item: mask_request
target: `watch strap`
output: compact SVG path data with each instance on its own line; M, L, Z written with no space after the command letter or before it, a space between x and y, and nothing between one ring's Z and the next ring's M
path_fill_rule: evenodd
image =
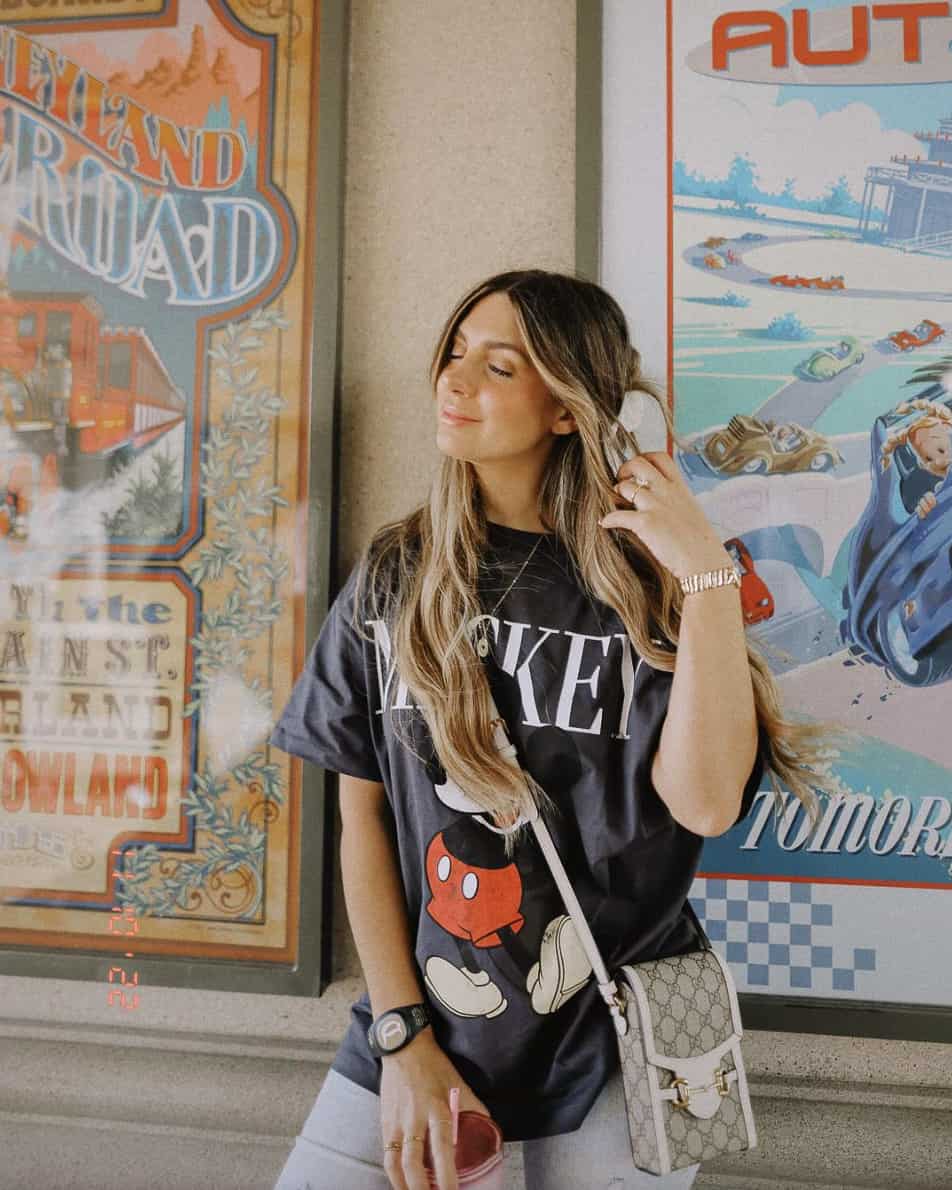
M431 1022L426 1003L421 1003L396 1007L379 1014L369 1027L367 1033L368 1046L372 1055L379 1058L397 1052L405 1046Z

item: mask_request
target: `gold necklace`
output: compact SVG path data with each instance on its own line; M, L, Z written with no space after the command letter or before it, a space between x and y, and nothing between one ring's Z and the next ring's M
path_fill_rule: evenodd
M487 633L486 622L494 617L501 604L513 589L526 570L545 534L539 536L530 552L514 578L498 600L488 616L480 618L477 630L477 637L475 645L475 650L480 658L485 658L489 655L490 647Z

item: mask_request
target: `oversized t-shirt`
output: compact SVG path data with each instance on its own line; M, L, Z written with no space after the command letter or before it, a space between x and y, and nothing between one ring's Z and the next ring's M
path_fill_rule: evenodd
M356 571L335 600L271 739L276 746L332 771L384 783L392 815L414 946L437 1040L511 1141L569 1132L579 1127L618 1060L615 1030L548 868L531 832L507 860L501 836L447 776L436 757L421 713L394 669L387 626L365 618L369 641L352 627ZM583 592L568 552L555 535L530 533L490 523L480 591L490 649L484 661L492 692L524 766L558 806L546 821L608 969L697 947L699 929L686 901L704 840L676 822L652 786L650 773L668 703L672 676L637 657L617 612ZM366 994L352 1006L351 1021L332 1068L378 1094L381 1062L370 1055L365 1035L372 1015ZM740 817L748 812L764 771L759 753L744 793Z

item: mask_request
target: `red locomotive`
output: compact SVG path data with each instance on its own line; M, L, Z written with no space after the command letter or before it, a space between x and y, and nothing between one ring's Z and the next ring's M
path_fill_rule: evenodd
M103 325L103 309L93 296L74 293L8 291L0 282L0 502L11 507L8 533L22 537L18 525L41 490L63 482L66 473L80 474L84 461L106 463L110 470L184 420L185 398L169 375L148 335L140 328L119 328ZM27 474L32 476L30 492L10 489L23 487Z

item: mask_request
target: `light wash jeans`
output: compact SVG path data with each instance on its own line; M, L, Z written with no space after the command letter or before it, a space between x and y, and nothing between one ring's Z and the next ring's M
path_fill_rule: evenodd
M620 1073L616 1071L604 1088L579 1129L566 1134L506 1144L507 1160L517 1166L520 1143L523 1151L526 1190L689 1190L700 1166L692 1166L663 1177L635 1170L632 1160ZM390 1183L383 1168L379 1097L331 1069L273 1190L389 1190Z

